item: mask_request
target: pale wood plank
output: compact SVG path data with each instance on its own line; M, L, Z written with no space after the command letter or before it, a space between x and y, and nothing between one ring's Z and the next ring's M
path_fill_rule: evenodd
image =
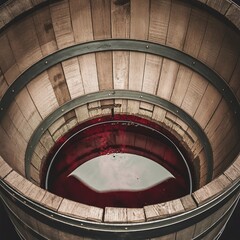
M2 121L2 127L5 131L1 133L1 138L8 141L4 141L1 143L4 147L1 152L2 157L7 160L10 165L14 167L14 169L22 174L24 174L24 162L23 160L25 156L25 152L27 145L27 143L17 129L7 114Z
M64 198L58 210L58 212L65 214L82 219L90 220L93 221L100 222L102 221L103 213L103 209L75 202Z
M26 120L31 127L33 129L34 129L39 125L42 120L42 119L32 100L31 96L30 96L28 91L27 88L23 88L18 94L15 99L16 99L16 103L17 103L19 108L24 116Z
M127 219L128 223L144 222L145 222L145 216L143 208L127 208Z
M115 0L112 0L111 3L111 24L112 38L129 38L130 32L130 3L127 3L123 5L117 5Z
M167 45L178 49L182 49L184 44L187 29L191 10L192 9L188 7L190 6L182 1L172 0L172 3L170 17L166 43Z
M181 106L183 100L186 93L188 89L189 83L190 83L193 72L193 71L186 67L182 65L180 65L178 71L176 78L176 79L171 97L171 102L179 106Z
M51 84L49 80L48 76L46 72L44 72L38 76L32 81L27 85L28 90L33 100L36 107L37 107L38 111L42 118L44 118L52 112L57 108L59 107L59 106Z
M93 27L94 39L97 40L102 39L111 38L111 1L107 0L91 0L91 4L92 16Z
M214 67L221 47L222 43L226 30L226 26L223 25L220 21L215 18L211 16L208 18L208 22L204 38L202 42L201 49L198 58L206 64L211 67Z
M63 131L60 129L64 126L65 126L66 123L64 117L61 117L58 119L52 124L51 125L48 129L48 130L50 133L52 137L55 141L60 138L63 134Z
M193 209L197 207L197 206L192 196L191 195L187 195L181 198L180 199L185 210L186 211L192 210Z
M198 106L201 100L203 95L206 90L208 84L207 82L204 78L199 75L195 73L193 73L189 86L183 101L181 106L183 110L184 110L192 116L195 113Z
M118 208L110 207L106 207L105 210L104 218L104 222L115 223L126 223L127 221L127 208Z
M131 28L130 33L130 38L145 40L147 39L149 26L149 6L150 8L149 0L132 0L131 3L131 17L130 24Z
M26 196L32 200L36 202L41 202L43 198L46 193L46 190L43 189L33 184L31 184L31 185L25 193Z
M181 230L177 232L176 233L176 239L174 240L181 240L185 238L186 238L186 236L190 239L192 239L194 233L195 227L195 225L194 225L192 226L191 226L182 230Z
M58 48L54 32L52 20L50 10L49 8L45 8L41 10L43 11L39 11L34 14L33 18L39 43L42 51L43 56L46 56L53 52L57 51Z
M69 0L71 16L73 30L75 39L75 42L78 43L85 42L93 40L93 29L92 24L91 7L90 3L92 3L88 0L83 0L79 1L73 0Z
M73 45L75 41L74 37L73 32L71 21L69 5L68 1L64 0L50 5L50 9L52 20L53 27L58 47L60 49Z
M143 78L145 62L146 58L146 54L135 52L130 52L129 72L129 90L134 90L141 91L142 87Z
M145 206L144 209L147 221L149 221L163 218L175 215L184 212L184 208L180 200L181 199L178 199L174 200L163 203L153 205Z
M69 91L71 98L71 99L79 97L79 96L84 95L84 90L83 85L82 78L79 65L78 58L73 58L63 62L62 61L62 65L64 73Z
M151 41L161 44L165 44L166 42L167 34L169 23L171 7L171 1L167 0L160 1L158 0L153 0L151 1L150 14L149 37L148 40Z
M236 166L232 165L224 172L225 176L227 176L229 180L233 182L239 180L240 176L240 169L236 168Z
M222 97L221 98L221 94L216 90L216 88L211 85L208 85L206 90L198 107L194 116L194 117L203 129L204 129L214 113L220 102Z
M40 140L41 143L47 151L48 152L50 151L54 144L54 141L52 137L48 131L47 131L43 133Z
M99 86L97 73L96 60L94 52L93 54L90 54L84 55L78 58L80 65L80 69L82 76L83 84L85 93L95 92L99 91Z
M40 174L39 170L34 167L32 163L30 166L30 173L31 183L32 181L35 185L40 186L40 182L41 182L40 178Z
M80 123L88 119L89 118L89 114L88 110L87 105L82 105L84 106L81 106L75 109L76 114L78 122Z
M47 70L47 71L51 85L52 85L53 89L54 92L59 105L63 105L63 104L71 99L66 81L65 76L63 72L62 66L61 64L57 64L55 65Z
M224 175L222 175L215 179L211 182L193 193L192 195L196 201L198 205L201 205L215 197L226 189L231 183L228 178Z
M114 51L113 54L113 73L114 89L126 89L128 88L128 84L129 66L129 52L121 51Z
M97 72L98 73L99 89L102 90L106 90L113 89L113 65L112 52L104 52L100 53L96 53Z
M179 67L179 64L173 61L168 59L164 59L163 62L159 83L157 91L157 95L164 99L169 100L172 94L173 89L176 79Z
M42 200L41 199L41 203L42 205L54 210L57 211L61 203L63 198L53 194L49 192L46 192Z
M208 13L198 8L192 8L190 17L189 24L184 45L183 51L189 54L194 57L197 57L201 48L201 46L205 33L208 20Z
M20 70L21 71L25 70L28 67L42 58L42 53L39 44L35 28L33 21L34 20L30 18L17 23L12 26L9 30L7 34L9 41L11 47L17 63ZM24 28L24 34L21 33Z
M2 179L6 177L12 170L12 168L5 162L1 156L0 157L0 179Z

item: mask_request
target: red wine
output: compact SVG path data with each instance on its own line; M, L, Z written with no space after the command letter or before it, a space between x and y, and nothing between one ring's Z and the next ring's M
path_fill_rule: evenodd
M176 141L168 132L155 123L139 117L126 115L116 115L114 116L106 116L89 120L79 125L58 140L48 155L45 168L42 184L48 190L60 196L86 204L101 207L142 207L146 205L158 203L178 198L192 192L192 180L189 162L180 150L181 146Z

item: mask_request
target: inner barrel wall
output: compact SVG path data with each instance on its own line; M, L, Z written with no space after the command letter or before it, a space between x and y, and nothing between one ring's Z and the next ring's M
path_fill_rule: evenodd
M0 112L1 116L0 137L0 155L7 164L1 161L1 170L3 199L16 226L26 239L22 224L26 227L26 234L37 237L37 233L52 239L60 239L65 233L60 231L60 224L56 229L56 235L51 235L54 227L45 218L41 220L29 210L24 221L24 198L33 202L27 202L26 209L32 204L37 209L39 203L54 213L46 212L48 216L59 214L68 215L89 221L116 223L138 222L153 223L155 230L148 235L147 227L145 239L166 234L170 240L190 230L192 237L210 235L212 230L218 231L225 224L220 215L226 211L225 220L230 213L239 195L239 108L240 88L239 75L240 71L239 20L239 6L229 1L211 1L210 6L194 1L188 2L179 0L167 1L163 0L127 1L46 1L37 6L33 3L16 1L8 2L0 7L1 18L0 48ZM46 157L56 141L75 126L89 119L100 116L111 115L113 111L118 114L130 114L150 119L163 127L179 140L190 156L196 184L193 195L163 204L146 206L142 209L103 209L79 204L53 195L39 187ZM168 221L168 215L177 215L192 210L207 212L190 226L168 230L161 230L159 218ZM85 228L81 229L81 224L75 228L68 225L66 218L66 233L94 238L100 233L95 229L102 228L101 224L92 226L89 236ZM203 207L217 194L216 202L225 199L222 204L215 204L211 213ZM19 205L15 205L9 198L12 186L15 191L20 192ZM132 239L128 225L124 226L124 234ZM74 216L74 206L78 206L79 212ZM114 234L124 239L117 229ZM105 229L106 235L110 237L109 229ZM164 206L168 209L166 214L163 210ZM34 195L28 189L34 189ZM204 232L212 224L210 230Z

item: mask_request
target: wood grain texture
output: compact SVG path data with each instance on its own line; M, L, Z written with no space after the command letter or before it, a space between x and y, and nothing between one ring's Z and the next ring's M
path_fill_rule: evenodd
M56 40L54 31L53 26L50 10L48 7L47 7L37 12L34 14L33 19L37 35L38 39L41 49L43 56L46 56L58 50L58 48Z
M92 22L91 7L90 3L92 3L88 0L77 1L75 0L69 0L71 16L72 24L72 25L75 41L75 43L80 43L89 41L93 40L93 27Z
M60 49L73 45L75 41L73 33L73 32L70 13L69 4L67 0L63 0L65 1L60 1L54 4L50 4L50 9L52 20L53 27L58 47Z
M96 62L95 53L91 53L93 54L82 55L84 56L78 57L78 58L80 66L80 69L82 77L85 94L87 93L99 91L99 86L97 73L97 69Z
M147 221L149 221L163 218L178 214L184 212L184 208L180 200L181 199L178 199L174 200L163 203L153 205L145 206L144 209Z
M49 80L48 73L44 72L38 76L32 81L27 85L28 90L34 103L38 110L38 111L42 118L44 118L52 112L57 108L59 107L54 91L51 84Z
M2 179L6 177L12 170L12 168L5 162L1 156L0 157L0 179Z
M201 205L215 197L226 189L231 183L226 176L222 175L221 175L208 184L196 191L192 194L198 205Z
M123 5L117 5L115 2L115 0L112 0L111 3L111 30L112 38L129 38L130 34L130 3L127 3Z
M167 36L166 45L179 49L182 49L184 44L185 39L188 26L191 9L187 4L181 1L176 0L172 0L172 3L170 17L169 23Z
M154 42L161 44L165 44L166 43L168 27L169 23L171 8L171 1L167 0L160 1L156 0L151 0L150 13L149 33L149 35L148 40Z
M189 54L194 57L197 57L201 48L201 46L203 39L205 35L206 28L208 21L208 17L209 15L204 11L198 8L192 8L190 16L188 28L184 44L183 51Z
M104 222L115 223L126 223L127 221L127 208L118 208L110 207L106 207L105 210L104 218Z
M20 71L24 70L42 58L42 53L39 44L35 27L33 20L34 19L25 19L22 21L18 22L12 26L9 30L7 34L9 42ZM21 33L24 28L24 34Z

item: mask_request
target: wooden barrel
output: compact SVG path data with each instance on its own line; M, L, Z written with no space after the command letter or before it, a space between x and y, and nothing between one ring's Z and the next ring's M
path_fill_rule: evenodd
M214 1L154 0L84 0L22 1L12 0L0 5L0 77L0 197L14 225L22 239L165 239L218 239L239 199L240 179L240 125L240 84L239 80L240 68L240 6L229 0ZM83 204L51 193L42 187L41 183L47 156L57 141L75 127L87 120L103 116L111 115L113 111L118 114L128 114L150 120L163 128L178 140L189 155L193 167L195 187L190 194L170 201L145 206L141 208L100 207Z

